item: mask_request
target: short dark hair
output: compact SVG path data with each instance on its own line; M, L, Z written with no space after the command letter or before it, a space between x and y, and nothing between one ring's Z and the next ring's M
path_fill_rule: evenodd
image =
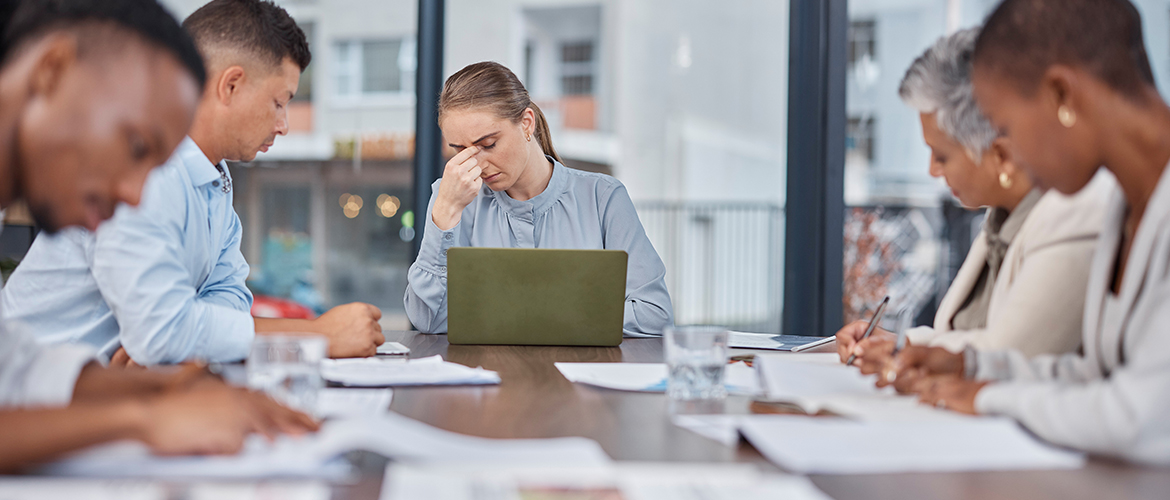
M11 18L6 21L0 44L0 63L7 63L8 58L22 45L54 31L74 31L79 37L79 58L96 48L109 47L107 37L111 28L131 35L173 55L201 86L206 79L206 71L201 57L193 42L176 21L156 0L6 0L5 10L12 12Z
M1013 80L1026 95L1032 94L1047 69L1056 63L1076 66L1090 72L1118 92L1130 98L1139 98L1143 93L1143 87L1156 85L1144 43L1140 13L1129 0L1004 0L989 17L976 43L974 59L976 65L987 67Z
M183 22L183 26L194 39L197 46L206 51L214 46L221 45L246 50L277 67L288 57L304 71L311 61L311 55L305 35L288 13L282 8L269 1L257 0L213 0L194 12Z

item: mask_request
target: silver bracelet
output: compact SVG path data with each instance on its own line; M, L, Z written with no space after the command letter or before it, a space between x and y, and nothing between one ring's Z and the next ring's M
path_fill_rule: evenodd
M977 350L968 347L963 350L964 368L964 378L971 380L975 380L977 375L978 369L977 365L978 361Z

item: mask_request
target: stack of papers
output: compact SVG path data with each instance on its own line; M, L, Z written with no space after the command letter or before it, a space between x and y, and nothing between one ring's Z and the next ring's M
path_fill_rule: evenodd
M792 472L815 474L870 474L887 473L1080 468L1085 460L1083 455L1055 448L1036 440L1008 418L972 418L915 422L860 422L848 419L774 415L757 415L743 418L741 432L761 453L778 465Z
M595 441L581 437L549 439L491 439L464 435L442 430L391 412L379 417L347 418L328 421L317 434L299 437L283 436L270 443L260 436L251 436L241 453L234 456L207 456L160 457L152 455L145 446L135 442L123 442L95 447L43 468L40 472L51 475L101 477L195 477L246 478L284 476L337 478L349 473L350 469L340 456L351 451L366 450L403 462L452 464L452 463L596 465L609 463L609 458Z
M666 388L668 371L665 363L554 363L557 368L565 378L572 382L586 384L610 389L640 392L665 392ZM754 369L742 363L728 364L724 374L724 383L730 393L742 395L755 395L760 392L758 378Z
M359 387L416 386L425 385L491 385L500 383L500 378L496 372L479 368L470 368L466 366L444 361L440 355L425 358L406 360L398 360L378 358L334 359L323 360L321 366L322 377L326 380L348 386Z
M802 354L798 355L757 355L755 362L763 386L762 391L768 400L794 403L812 415L824 409L836 414L867 421L912 421L970 419L964 415L919 404L917 396L900 396L890 387L879 389L875 386L876 375L863 376L857 368L841 364L836 354Z
M326 482L301 480L281 481L267 481L260 483L222 482L199 482L182 485L180 491L174 491L178 486L145 481L46 478L34 477L10 477L0 478L0 498L7 500L71 500L82 498L93 500L165 500L178 497L190 500L265 500L270 499L293 500L328 500L331 496L331 490Z
M762 473L751 464L675 464L624 462L608 466L567 468L543 466L529 467L500 466L442 467L392 464L388 468L380 500L473 500L486 499L609 500L660 500L693 499L726 500L784 499L795 500L830 500L806 478L772 473Z

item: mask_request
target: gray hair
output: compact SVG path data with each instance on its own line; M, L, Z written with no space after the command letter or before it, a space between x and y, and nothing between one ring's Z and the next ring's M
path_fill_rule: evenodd
M975 101L972 88L971 75L973 55L979 28L970 28L942 38L913 62L900 84L899 95L905 103L922 113L936 113L938 126L942 131L965 147L976 164L998 135Z

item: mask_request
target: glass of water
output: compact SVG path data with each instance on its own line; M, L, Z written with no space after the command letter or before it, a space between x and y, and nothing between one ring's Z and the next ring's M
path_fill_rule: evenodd
M248 386L253 389L263 391L276 400L292 408L311 414L316 411L318 393L324 384L320 372L321 361L326 357L328 341L325 337L306 334L280 334L276 335L256 335L246 365Z
M667 394L671 400L691 401L698 400L721 400L728 395L724 383L724 373L727 362L727 352L728 330L722 327L708 326L667 327L664 340L666 359L668 367Z

